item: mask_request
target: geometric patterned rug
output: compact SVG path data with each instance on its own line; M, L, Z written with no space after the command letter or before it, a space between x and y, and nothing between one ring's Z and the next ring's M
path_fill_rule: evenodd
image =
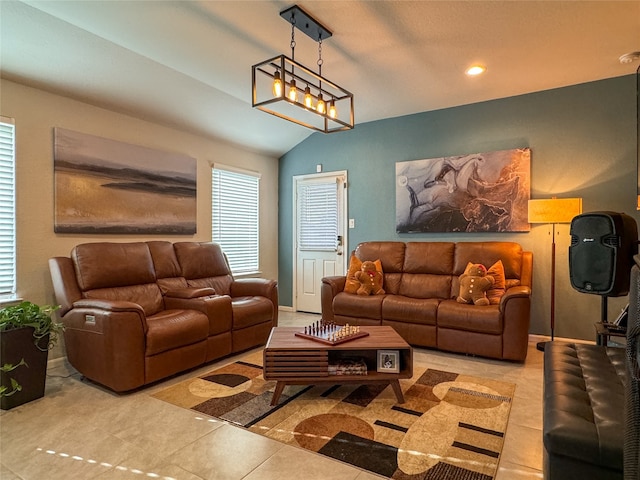
M489 480L495 478L515 388L512 383L414 366L414 378L399 381L406 401L399 405L391 387L382 385L341 385L337 375L335 384L286 386L277 406L270 406L275 381L265 382L262 376L262 352L257 352L238 361L195 378L189 379L154 394L155 398L223 420L284 443L301 447L393 479L402 480Z

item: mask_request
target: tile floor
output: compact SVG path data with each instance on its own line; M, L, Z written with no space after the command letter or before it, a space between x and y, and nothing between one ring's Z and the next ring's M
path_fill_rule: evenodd
M193 480L212 479L241 480L282 480L300 478L307 480L373 480L381 477L299 448L287 446L228 424L199 416L187 410L153 398L148 395L189 377L234 361L233 356L131 394L118 395L86 382L66 364L49 370L45 397L0 414L0 480L55 480L126 479ZM463 356L416 348L414 352L414 361L445 370L511 381L517 385L499 468L497 480L542 479L542 355L531 342L526 363L518 364ZM306 314L280 312L280 325L305 325L319 317Z

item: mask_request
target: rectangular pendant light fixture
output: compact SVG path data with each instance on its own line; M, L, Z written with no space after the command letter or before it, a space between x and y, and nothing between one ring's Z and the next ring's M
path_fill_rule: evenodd
M321 53L322 41L331 36L331 32L296 5L279 13L292 25L291 57L282 54L252 66L252 106L263 111L314 130L327 133L351 129L354 127L354 113L353 94L321 75L322 61ZM318 73L295 61L295 28L299 29L319 44Z

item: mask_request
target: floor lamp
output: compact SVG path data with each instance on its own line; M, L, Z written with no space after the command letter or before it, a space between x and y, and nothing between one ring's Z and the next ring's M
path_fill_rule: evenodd
M549 199L529 200L528 205L528 219L529 223L539 223L552 224L551 263L551 283L550 310L551 341L554 341L555 313L555 233L556 235L555 226L558 223L570 223L575 216L582 213L582 198L557 198L553 197ZM540 342L536 345L538 350L544 351L544 347L547 342Z

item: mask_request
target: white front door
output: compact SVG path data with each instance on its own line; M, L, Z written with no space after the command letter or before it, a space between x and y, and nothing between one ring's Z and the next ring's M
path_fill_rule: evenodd
M294 259L294 310L321 314L321 301L320 297L321 279L325 276L342 275L346 274L346 263L344 253L346 242L346 207L347 197L346 193L347 177L346 171L321 174L298 176L294 177Z

